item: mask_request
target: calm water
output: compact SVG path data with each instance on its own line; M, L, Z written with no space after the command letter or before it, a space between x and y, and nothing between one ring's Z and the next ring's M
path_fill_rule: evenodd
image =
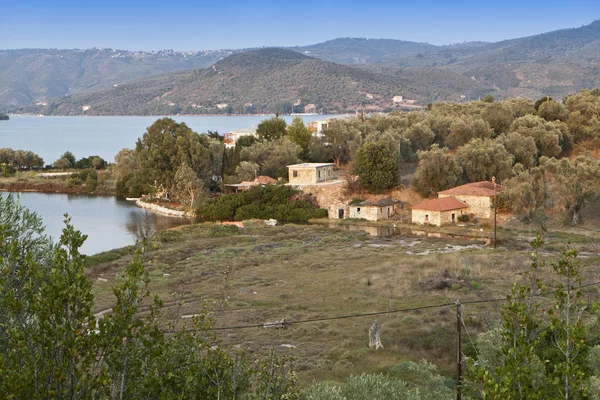
M112 161L115 155L123 148L133 148L137 139L142 136L148 126L161 117L153 116L125 116L103 117L85 116L79 117L71 116L43 117L11 115L9 121L0 121L0 147L8 147L33 151L41 156L47 165L53 162L68 149L78 158L91 155L98 155L107 160ZM209 130L218 132L222 134L232 130L255 127L263 120L272 117L268 116L172 116L177 122L184 122L197 133L204 133ZM305 122L332 117L324 115L302 116ZM294 118L290 116L282 117L289 123Z
M88 255L133 244L140 229L149 222L154 229L163 229L189 223L188 219L164 216L147 212L137 207L133 203L111 197L99 197L75 195L33 193L25 192L20 194L21 204L40 215L43 219L47 234L58 240L64 225L64 214L68 213L74 227L89 236L82 248L82 252ZM6 196L9 194L0 192L0 196Z

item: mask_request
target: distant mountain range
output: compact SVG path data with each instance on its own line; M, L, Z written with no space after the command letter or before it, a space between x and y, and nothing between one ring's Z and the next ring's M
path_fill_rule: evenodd
M313 45L283 49L266 48L191 52L134 52L102 49L80 50L0 50L0 110L53 114L134 114L286 112L308 109L323 112L351 111L363 105L368 109L380 110L426 104L430 101L475 99L486 94L492 94L498 98L513 97L537 98L547 94L557 98L581 89L600 86L600 20L589 25L494 43L474 42L445 46L386 39L341 38Z

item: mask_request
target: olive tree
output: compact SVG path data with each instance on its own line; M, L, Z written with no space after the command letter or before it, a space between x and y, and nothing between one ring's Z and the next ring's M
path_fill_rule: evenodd
M459 148L457 152L458 161L461 166L468 181L472 182L490 180L494 177L501 181L511 176L514 157L509 153L502 144L491 139L474 139L467 144Z
M460 179L463 171L461 167L454 156L448 152L448 148L440 148L434 144L429 151L418 151L419 164L412 181L413 188L424 197L428 197L433 193L448 189L456 185Z
M354 171L358 176L360 185L368 189L377 191L394 187L398 185L399 176L398 159L398 152L388 146L384 141L365 143L357 152L354 161Z

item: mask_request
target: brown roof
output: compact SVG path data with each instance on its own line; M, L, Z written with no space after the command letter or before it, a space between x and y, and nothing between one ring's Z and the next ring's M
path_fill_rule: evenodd
M489 197L494 196L494 183L487 181L483 181L479 182L470 183L439 192L438 195L461 195L484 196ZM502 185L496 183L496 194L499 194L503 189Z
M468 205L457 199L453 197L446 197L442 198L436 198L424 201L412 207L412 209L416 210L437 211L447 211L468 208Z
M254 181L264 185L268 184L272 184L277 183L277 180L268 176L258 176Z

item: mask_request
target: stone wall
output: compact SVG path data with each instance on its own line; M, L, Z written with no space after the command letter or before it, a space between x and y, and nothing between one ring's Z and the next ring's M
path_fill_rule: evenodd
M374 221L386 219L394 215L394 205L384 207L370 206L358 206L354 205L349 207L349 218L364 219Z
M412 209L412 223L417 224L423 225L428 224L438 226L452 224L452 213L455 216L454 223L458 223L458 219L460 215L467 214L469 213L469 209L442 211L418 210Z
M170 209L156 204L152 203L145 202L140 199L138 199L135 204L139 207L145 209L168 216L181 217L185 216L185 213L182 211Z
M289 176L289 183L294 184L313 184L330 180L334 178L333 171L333 166L322 166L324 167L312 168L289 168L288 174Z
M440 195L439 198L446 197L454 197L466 203L469 207L469 212L480 218L489 218L493 216L493 197L483 196L461 195Z

